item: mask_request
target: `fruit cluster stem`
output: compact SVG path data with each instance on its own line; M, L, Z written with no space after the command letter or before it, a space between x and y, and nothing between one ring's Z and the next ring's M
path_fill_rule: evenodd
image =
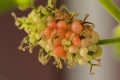
M105 39L100 40L97 44L98 45L102 45L111 44L115 43L120 42L120 36L119 38L115 38Z

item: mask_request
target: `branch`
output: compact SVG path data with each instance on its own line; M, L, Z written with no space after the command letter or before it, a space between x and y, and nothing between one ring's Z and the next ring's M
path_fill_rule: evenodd
M102 4L107 11L114 17L114 19L120 23L120 9L110 0L97 0L101 3L99 4Z

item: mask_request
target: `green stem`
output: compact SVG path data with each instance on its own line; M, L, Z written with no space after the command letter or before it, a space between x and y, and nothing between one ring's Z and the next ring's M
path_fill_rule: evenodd
M117 20L120 24L120 9L110 0L97 0L101 3L99 4L102 4L107 11L116 19L116 22Z
M120 36L119 38L115 38L107 39L100 40L97 44L98 45L102 45L111 44L115 43L120 42Z

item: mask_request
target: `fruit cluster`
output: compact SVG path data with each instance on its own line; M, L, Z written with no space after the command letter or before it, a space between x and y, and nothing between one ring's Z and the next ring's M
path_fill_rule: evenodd
M78 62L81 66L82 65L89 63L91 66L91 70L93 65L99 65L99 63L97 64L92 64L92 60L94 60L100 62L99 56L101 55L102 51L101 47L96 44L99 40L99 36L97 32L94 30L94 26L93 23L86 21L88 15L86 15L85 19L81 20L75 18L76 13L71 12L64 6L59 7L61 8L55 8L48 5L49 6L39 6L39 7L32 10L27 17L18 18L13 12L12 14L16 21L16 27L17 25L19 29L24 29L24 30L27 34L27 35L23 40L19 48L20 49L24 51L27 49L29 49L30 53L32 53L32 49L36 46L40 46L41 47L40 49L38 58L39 60L42 64L46 64L49 60L51 56L53 56L55 60L54 65L55 63L56 67L61 69L62 68L62 64L61 60L62 60L66 63L68 67L72 67L76 65Z

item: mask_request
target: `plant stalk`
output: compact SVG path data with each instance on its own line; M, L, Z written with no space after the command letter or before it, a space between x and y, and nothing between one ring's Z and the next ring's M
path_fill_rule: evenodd
M113 38L100 40L97 44L98 45L102 45L111 44L115 43L120 42L120 37L118 38Z
M120 22L120 11L119 7L118 7L110 0L99 0L97 1L101 3L99 4L102 4L107 11L113 16L116 21L118 21L119 24Z

